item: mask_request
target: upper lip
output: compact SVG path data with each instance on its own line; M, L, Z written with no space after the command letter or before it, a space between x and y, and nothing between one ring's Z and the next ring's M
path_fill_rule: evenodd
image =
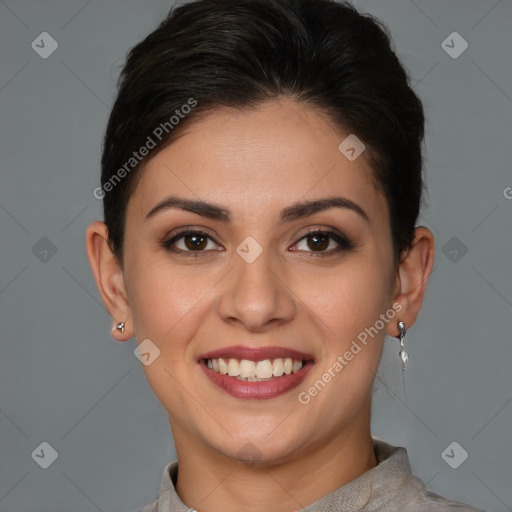
M257 347L253 347L238 345L225 347L200 355L198 360L207 359L216 359L220 358L227 359L231 358L240 360L243 359L255 361L259 361L268 359L285 358L290 358L303 361L308 360L313 360L313 356L309 354L295 350L290 348L274 346Z

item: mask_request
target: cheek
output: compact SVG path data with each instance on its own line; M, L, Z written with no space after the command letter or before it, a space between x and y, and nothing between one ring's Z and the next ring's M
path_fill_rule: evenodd
M348 268L342 268L320 280L316 279L314 283L306 280L302 293L310 299L306 303L319 319L316 323L322 333L325 352L311 388L301 389L306 395L306 399L314 400L318 410L331 410L332 414L326 421L326 428L330 426L334 428L341 417L346 418L359 409L371 390L373 380L378 367L386 334L386 323L394 321L395 311L391 308L390 297L390 268L375 261L361 259Z
M332 335L341 343L353 337L366 328L371 326L389 307L390 289L390 276L386 266L370 260L360 259L354 259L354 263L345 267L340 266L338 270L321 275L315 274L315 278L311 279L307 277L302 280L300 296L304 297L308 305L321 319L330 330Z
M163 340L186 315L193 311L194 307L200 300L206 289L210 286L208 276L201 278L193 273L170 265L149 256L134 259L128 267L129 285L127 290L130 302L130 306L137 338L148 337L153 337L157 340Z
M180 391L185 387L187 375L175 370L184 367L184 360L193 356L187 352L188 344L199 324L205 294L214 284L213 278L183 269L178 270L162 260L158 261L150 256L141 257L139 261L145 263L135 265L135 257L132 262L128 293L136 337L139 343L148 338L159 348L159 356L149 365L142 365L147 381L155 394L168 410L185 409L186 395Z

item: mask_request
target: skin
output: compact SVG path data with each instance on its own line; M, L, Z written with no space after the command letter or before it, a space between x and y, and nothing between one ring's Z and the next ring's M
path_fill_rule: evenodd
M159 358L143 369L154 392L168 412L179 462L177 492L184 503L202 512L259 511L289 511L303 508L376 466L370 430L371 390L386 335L398 336L397 320L401 320L410 328L418 315L433 264L434 244L432 232L423 227L416 228L414 244L397 268L394 264L387 199L376 186L364 154L350 162L337 148L346 136L317 111L289 99L279 99L245 110L219 108L190 124L181 137L146 162L141 179L127 206L124 261L122 266L108 247L106 226L100 221L90 225L85 236L88 256L100 293L115 323L125 321L126 331L111 334L117 341L150 339L161 351ZM270 400L245 400L233 397L210 382L196 362L199 355L211 350L239 344L257 347L272 345L293 348L314 355L315 365L298 388ZM365 329L395 304L401 311L306 405L299 403L298 393L309 389ZM229 225L178 208L166 209L146 220L149 210L171 194L216 203L232 213ZM332 208L279 225L279 212L293 203L341 195L363 208L368 220L350 208ZM159 243L185 227L200 229L212 237L200 254L182 237L173 247L190 252L178 254L168 251ZM305 235L310 228L342 232L356 247L333 252L339 243L329 238L319 251ZM247 236L253 237L264 250L254 262L248 264L235 250ZM256 453L257 464L243 462L250 450Z

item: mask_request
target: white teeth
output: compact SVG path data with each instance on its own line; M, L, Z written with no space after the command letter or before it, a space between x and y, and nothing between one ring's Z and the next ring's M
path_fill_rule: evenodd
M240 376L245 378L254 377L256 376L256 366L254 362L249 360L243 359L240 362Z
M283 360L280 358L273 360L273 375L276 376L282 376L284 372L284 369Z
M269 360L265 360L263 361L259 361L256 366L256 377L259 378L268 378L272 377L272 365L270 361ZM302 366L302 362L300 362L301 367Z
M228 372L228 366L226 362L223 358L219 358L218 360L219 370L220 373L226 375Z
M228 375L231 376L239 376L240 374L240 364L238 360L234 359L229 359L228 368Z
M302 361L294 360L293 363L292 368L292 372L295 372L301 369L302 367Z
M232 358L228 360L221 358L216 359L208 359L206 362L208 367L214 371L222 374L237 378L239 380L253 382L267 380L273 377L278 377L299 371L303 366L302 360L295 360L291 358L277 358L272 361L268 359L255 362L250 360L244 359L240 360Z

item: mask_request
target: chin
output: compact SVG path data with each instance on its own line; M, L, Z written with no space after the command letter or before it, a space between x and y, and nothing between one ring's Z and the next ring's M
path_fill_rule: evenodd
M279 464L296 456L304 441L292 438L293 437L276 429L273 435L268 435L267 431L251 436L246 434L239 436L227 437L219 444L213 443L211 439L206 441L215 451L228 458L246 464L263 464L272 465Z

